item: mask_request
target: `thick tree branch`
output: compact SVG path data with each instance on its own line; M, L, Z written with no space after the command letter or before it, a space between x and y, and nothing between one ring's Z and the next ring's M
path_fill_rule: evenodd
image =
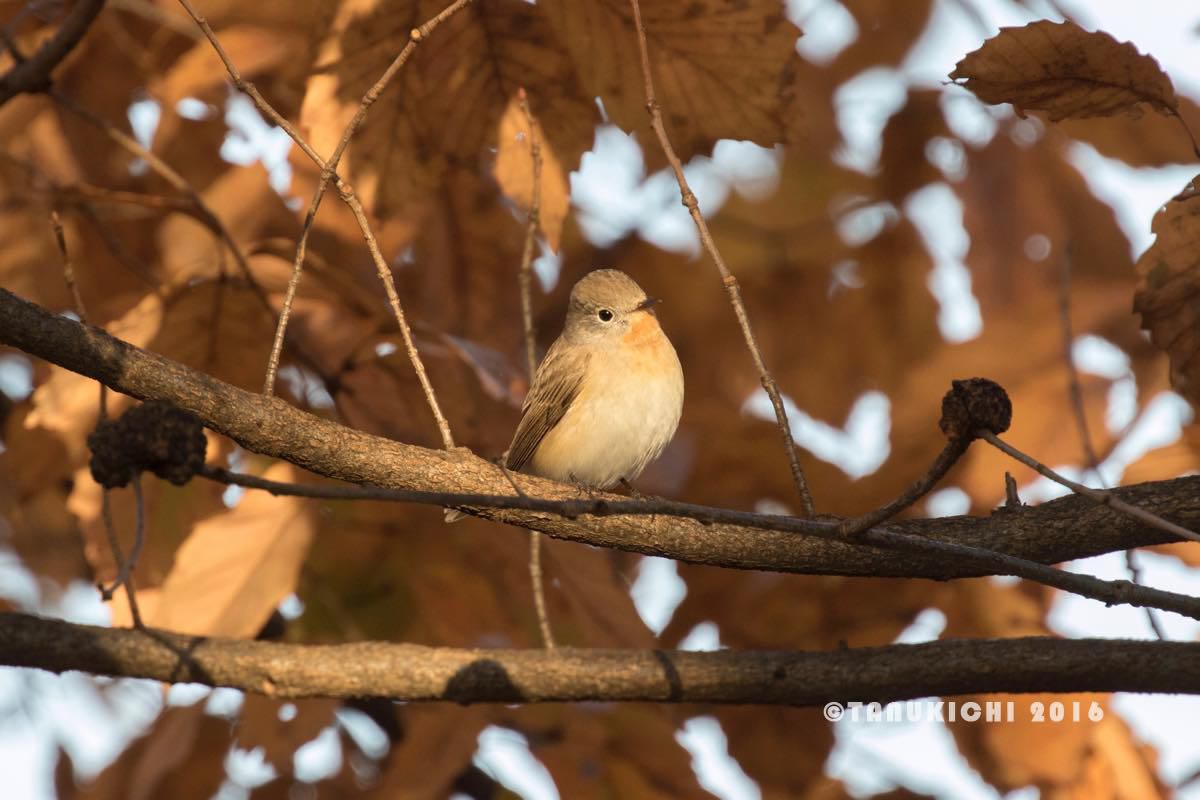
M302 645L197 637L151 630L101 628L18 614L0 614L0 664L61 672L77 670L94 674L230 687L280 698L385 696L394 700L516 703L594 701L631 701L766 704L806 706L832 701L884 702L932 696L990 693L1133 691L1200 694L1200 644L1191 643L1037 637L995 640L961 640L820 652L752 651L703 652L561 648L485 650L370 642L334 645Z
M19 94L45 91L51 84L51 73L69 54L84 36L103 7L105 0L77 0L54 36L29 58L21 60L14 51L13 55L18 61L9 71L0 78L0 106Z
M164 400L193 413L212 429L229 436L251 451L286 460L321 475L362 485L421 492L512 496L512 488L494 465L461 448L450 451L432 450L375 437L313 416L280 400L247 392L116 339L99 330L53 314L0 289L0 341L95 380L136 398ZM718 522L707 523L675 516L626 515L572 520L552 513L515 509L473 509L477 515L573 541L716 566L797 573L946 579L984 575L995 571L979 560L947 558L945 554L874 546L827 538L828 529L838 523L763 515L693 506ZM988 517L959 517L891 522L880 532L990 550L1047 565L1130 548L1176 541L1170 534L1073 495L1036 507L998 510ZM1200 522L1200 476L1112 490L1124 501L1192 526ZM563 484L521 475L522 488L534 499L579 500L579 495ZM600 494L597 502L618 503L625 498ZM813 535L798 535L812 526Z

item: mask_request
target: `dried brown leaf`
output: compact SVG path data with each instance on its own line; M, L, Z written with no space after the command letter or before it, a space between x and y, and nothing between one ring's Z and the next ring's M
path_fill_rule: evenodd
M1155 345L1169 355L1171 384L1195 406L1200 402L1200 307L1197 300L1200 295L1200 180L1193 180L1184 190L1157 213L1152 225L1156 238L1154 244L1137 261L1138 285L1134 300L1134 310L1141 315L1142 328L1148 331Z
M533 165L530 134L525 114L521 111L518 100L514 97L509 102L500 120L496 158L493 173L502 193L526 211L530 209L533 197ZM541 172L539 206L540 231L553 251L558 250L564 221L568 213L570 188L566 169L553 150L540 150ZM534 124L538 143L545 141L545 133L536 118Z
M1051 120L1108 116L1122 112L1138 114L1143 103L1163 114L1178 114L1178 102L1170 79L1151 56L1140 54L1131 43L1119 43L1105 32L1089 32L1070 22L1056 23L1043 20L1018 28L1007 28L962 59L950 75L986 103L1011 103L1020 113L1029 110L1046 111Z
M579 89L569 57L558 45L540 7L520 0L494 0L475 4L445 21L419 48L374 108L343 160L346 172L369 209L381 216L419 216L447 164L461 166L481 176L490 170L504 113L520 86L527 90L532 111L544 130L543 154L571 170L591 143L598 112L591 96ZM362 97L408 41L410 31L445 8L443 0L354 0L341 3L332 27L321 29L320 67L307 86L301 118L318 153L331 155Z
M703 0L683 4L674 0L656 0L640 3L657 96L672 143L685 163L691 156L708 154L718 139L749 140L768 147L785 139L794 66L800 61L794 47L801 32L786 18L783 7L773 0L749 0L737 3ZM608 118L627 131L645 130L649 126L630 5L624 0L549 0L537 4L566 48L587 94L601 97Z
M301 565L306 558L315 528L312 511L306 501L292 497L276 497L263 492L249 492L234 509L214 516L197 525L177 552L174 567L164 580L154 614L142 614L149 625L180 632L245 638L255 636L281 601L295 590ZM287 482L296 480L297 472L291 465L279 464L266 471L265 478Z

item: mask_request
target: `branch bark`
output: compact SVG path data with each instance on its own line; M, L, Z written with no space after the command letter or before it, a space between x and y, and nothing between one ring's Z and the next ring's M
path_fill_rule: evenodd
M103 7L105 0L79 0L73 6L57 32L35 53L27 59L20 60L0 78L0 106L19 94L45 91L51 84L50 75L54 68L66 58L84 36ZM14 59L19 57L13 53Z
M230 687L279 698L384 696L393 700L519 703L597 701L632 701L809 706L831 701L885 702L925 697L998 692L1099 692L1122 691L1200 694L1200 643L1036 637L994 640L958 640L810 653L778 651L726 651L704 652L564 648L515 650L462 649L373 642L332 645L302 645L197 637L152 630L102 628L12 613L0 614L0 664L59 672L78 670L94 674Z
M192 412L213 430L229 436L250 451L284 459L320 475L364 485L421 492L512 495L512 487L493 465L464 449L432 450L376 437L315 417L280 400L247 392L116 339L102 331L53 314L0 289L0 342L101 382L115 390L143 400L158 399ZM793 573L948 579L991 574L984 564L938 554L881 547L795 532L804 525L827 527L837 523L774 517L711 508L724 522L708 523L676 516L629 515L571 519L550 513L518 509L480 508L472 512L485 518L546 533L561 539L706 565ZM959 517L891 522L880 531L987 549L1046 565L1176 540L1170 534L1074 495L1039 506L997 510L988 517ZM1200 525L1200 476L1114 489L1114 496L1185 525ZM566 485L522 475L522 488L532 497L553 500L580 500L579 494ZM618 504L625 498L601 494L597 499Z

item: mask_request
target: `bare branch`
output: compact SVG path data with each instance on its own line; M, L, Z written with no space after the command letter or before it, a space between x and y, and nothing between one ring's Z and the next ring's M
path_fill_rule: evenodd
M98 587L104 599L109 601L117 588L124 585L134 625L139 628L143 627L138 607L131 572L141 548L143 539L143 502L140 480L135 478L136 512L137 516L134 549L128 561L124 558L113 520L108 487L101 487L101 513L102 521L118 571L117 579L108 588L102 585ZM84 325L89 324L86 309L76 281L73 264L70 257L62 224L58 214L52 210L50 220L62 261L64 278L72 295L76 313ZM107 386L99 383L98 415L101 422L107 419Z
M533 325L531 292L533 253L540 221L540 208L542 157L534 119L530 109L526 92L523 87L518 90L518 102L528 130L531 158L531 199L526 228L522 259L518 273L518 279L522 308L523 329L529 380L531 386L537 367L535 330ZM529 570L536 614L543 642L547 648L555 648L555 643L547 615L541 559L541 548L540 533L530 530Z
M250 451L281 458L321 475L362 485L425 493L422 502L465 509L481 517L539 531L564 540L715 566L797 573L950 579L991 574L1015 574L1114 603L1149 605L1200 618L1200 599L1061 571L1044 566L1128 548L1174 541L1176 537L1137 519L1113 514L1083 498L1067 497L1039 506L986 516L894 521L848 542L836 532L840 522L768 515L671 503L669 515L655 513L653 505L600 493L583 510L595 518L573 520L546 506L560 500L582 502L575 487L525 475L521 484L538 497L512 496L509 484L493 465L463 449L431 450L365 434L306 413L281 400L247 392L49 312L0 289L0 341L139 398L163 400L196 415L208 428L231 437ZM1111 490L1125 502L1178 517L1181 521L1200 520L1200 511L1192 501L1200 485L1198 476ZM704 514L708 522L687 518L687 513ZM470 506L480 500L497 505L493 508Z
M230 687L278 698L382 696L401 701L449 701L459 703L524 703L593 701L746 704L810 706L832 701L890 701L925 697L1000 692L1139 692L1200 693L1200 643L1035 637L994 640L958 640L810 653L730 650L710 652L557 648L518 650L459 649L376 642L330 645L303 645L197 637L164 632L94 627L12 613L0 614L0 664L61 672L80 670L96 674Z
M955 437L949 440L928 470L913 485L894 501L866 514L843 523L841 531L843 535L855 536L895 516L929 493L969 448L970 440Z
M383 258L362 206L350 185L337 174L336 169L347 146L365 119L369 110L422 41L447 19L473 0L457 0L410 33L410 40L361 100L358 108L328 162L324 161L290 123L270 105L252 83L245 80L232 62L205 18L199 15L188 0L179 1L207 37L237 88L246 93L264 114L283 129L312 161L321 168L321 176L308 210L297 247L282 312L278 320L264 384L264 394L273 394L280 353L284 343L286 327L303 268L309 234L328 185L333 182L340 196L353 213L365 240L400 330L404 345L446 448L454 448L453 438L416 346L388 266Z
M977 435L1011 457L1036 471L1040 474L1080 495L1169 533L1176 537L1194 541L1200 541L1200 535L1182 526L1167 520L1145 509L1124 501L1111 490L1097 490L1070 480L1033 458L1000 439L990 431L980 430Z
M541 553L541 534L530 529L529 536L530 555L529 560L529 571L538 625L544 647L551 649L556 648L556 642L549 622L545 597Z
M50 221L62 261L64 280L71 294L77 315L84 324L90 324L86 308L78 287L72 263L67 246L64 230L59 215L55 210L50 213Z
M66 18L56 33L38 51L28 58L22 58L16 51L12 51L17 63L0 79L0 107L17 94L45 92L51 85L51 73L69 54L76 47L104 6L104 0L80 0L73 4Z
M1083 451L1088 467L1094 474L1101 487L1106 487L1106 482L1100 468L1100 463L1091 439L1079 373L1073 357L1074 336L1071 319L1071 247L1069 243L1062 259L1059 284L1059 302L1065 366L1067 370L1070 400ZM1127 569L1134 584L1142 584L1141 575L1134 551L1127 551L1124 555ZM1145 614L1149 625L1159 639L1166 639L1165 634L1153 611L1147 607Z
M533 254L536 241L536 234L540 225L540 204L542 163L541 148L536 129L535 121L530 109L525 89L521 88L518 93L518 101L528 129L532 169L531 203L528 215L522 259L518 273L528 374L531 384L537 367L535 330L533 325L531 291Z
M694 221L702 243L718 270L765 391L770 399L787 454L794 482L800 497L803 516L812 516L815 512L812 498L799 459L798 451L777 384L766 366L750 324L736 277L729 270L712 237L705 219L698 206L698 202L685 177L683 166L670 141L663 122L659 103L656 99L645 31L642 21L639 0L630 0L638 42L647 108L653 129L679 184L682 202Z
M140 473L133 476L132 483L135 505L135 538L127 558L121 559L119 545L113 539L114 551L119 568L118 574L112 584L100 587L101 597L106 601L111 600L114 593L121 586L125 585L130 599L131 610L136 602L132 600L133 590L131 586L132 574L142 551L145 539L145 504ZM141 627L140 619L135 615L135 625ZM105 521L111 523L111 516Z
M1105 482L1099 468L1099 461L1089 432L1080 378L1073 356L1074 335L1072 329L1070 306L1071 267L1069 247L1068 252L1063 255L1059 285L1059 304L1065 366L1067 371L1069 395L1075 422L1088 468L1095 474L1098 482L1103 486Z
M695 520L711 525L715 523L741 524L754 529L789 531L837 541L844 539L845 522L757 514L663 500L610 500L600 497L567 501L530 497L522 492L515 496L488 496L357 487L321 487L276 482L254 476L233 474L222 468L205 466L200 474L214 480L268 491L272 494L346 500L363 499L426 503L482 515L483 510L516 509L557 514L570 521L581 517L658 516ZM1105 581L1089 576L1072 573L994 551L947 541L934 541L889 529L879 528L857 532L857 540L867 545L903 551L940 554L957 562L980 565L986 572L1016 576L1112 604L1126 604L1170 610L1200 619L1200 599L1140 586L1124 581ZM779 565L762 568L779 570ZM517 526L521 522L504 520Z

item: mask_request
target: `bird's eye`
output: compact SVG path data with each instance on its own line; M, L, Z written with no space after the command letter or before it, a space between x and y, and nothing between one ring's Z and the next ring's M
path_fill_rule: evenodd
M608 309L600 309L597 314L598 318L603 322L609 322L613 320L614 316L613 312Z

